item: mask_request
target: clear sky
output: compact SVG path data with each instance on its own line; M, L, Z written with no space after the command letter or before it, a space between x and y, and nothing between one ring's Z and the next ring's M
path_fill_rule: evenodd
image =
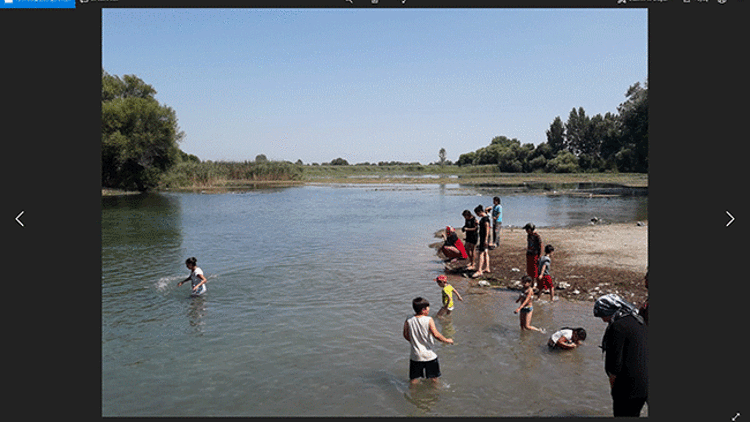
M648 80L647 10L641 9L340 9L102 9L102 67L112 75L135 74L157 90L156 100L174 109L185 137L179 148L204 160L245 161L264 153L269 159L321 163L340 157L351 163L390 161L430 163L438 160L438 151L445 147L449 161L489 144L493 137L502 135L535 145L546 141L545 132L556 115L566 121L571 108L583 107L589 116L616 111L630 85Z

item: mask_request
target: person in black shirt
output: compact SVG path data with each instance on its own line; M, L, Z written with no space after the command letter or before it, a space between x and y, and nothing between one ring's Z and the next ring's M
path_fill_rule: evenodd
M609 324L604 334L601 346L605 355L605 370L610 380L614 416L639 416L642 408L648 399L648 358L647 329L642 317L638 315L637 311L633 305L625 301L616 294L607 294L596 300L594 307L594 316L600 318Z
M475 261L475 252L478 236L478 223L476 219L469 210L465 210L461 213L465 219L465 223L461 230L465 233L465 249L469 260L469 264L466 268L467 270L471 270L475 269L474 263Z
M489 250L491 230L490 220L485 211L483 205L479 205L473 210L479 218L480 216L477 251L478 253L477 262L477 271L472 276L472 278L477 278L483 275L484 272L491 272L488 249Z

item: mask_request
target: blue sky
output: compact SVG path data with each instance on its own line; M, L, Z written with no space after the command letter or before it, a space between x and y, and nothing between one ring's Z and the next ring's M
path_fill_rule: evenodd
M175 110L185 137L179 148L204 160L245 161L264 153L269 159L323 163L341 157L350 163L396 161L427 163L437 161L439 150L445 147L449 161L489 144L493 137L502 135L535 145L546 141L545 132L556 115L565 121L572 107L583 107L589 116L616 111L630 85L647 80L647 10L639 9L342 9L102 9L102 67L112 75L135 74L157 90L156 99Z

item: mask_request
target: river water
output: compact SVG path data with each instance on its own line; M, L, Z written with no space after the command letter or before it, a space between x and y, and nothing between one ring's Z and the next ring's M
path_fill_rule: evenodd
M453 283L464 298L449 318L436 320L437 329L456 343L437 347L442 373L439 385L408 386L409 345L401 335L404 320L412 314L411 299L421 295L432 302L432 315L439 309L440 289L433 280L442 270L442 264L428 244L435 242L434 233L444 225L463 226L462 210L491 204L491 196L450 185L349 185L311 186L221 194L155 194L102 199L102 416L610 416L611 400L599 345L605 324L592 316L591 303L536 301L532 324L546 329L548 334L521 332L514 310L517 292L469 286L462 278ZM540 226L586 224L593 215L610 222L647 220L647 197L635 196L610 198L525 195L503 196L504 224L518 226L530 221ZM549 351L545 343L550 333L565 325L586 327L589 337L582 347L570 352ZM190 274L183 262L194 255L209 281L206 295L191 299L189 282L179 288L175 285Z

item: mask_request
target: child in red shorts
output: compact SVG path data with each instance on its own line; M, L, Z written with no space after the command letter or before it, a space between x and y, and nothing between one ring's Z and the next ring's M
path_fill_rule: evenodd
M555 249L552 245L546 245L544 249L545 255L539 259L539 273L537 286L538 290L537 294L540 297L543 290L549 290L550 294L550 301L554 301L554 286L549 272L551 263L551 256Z

